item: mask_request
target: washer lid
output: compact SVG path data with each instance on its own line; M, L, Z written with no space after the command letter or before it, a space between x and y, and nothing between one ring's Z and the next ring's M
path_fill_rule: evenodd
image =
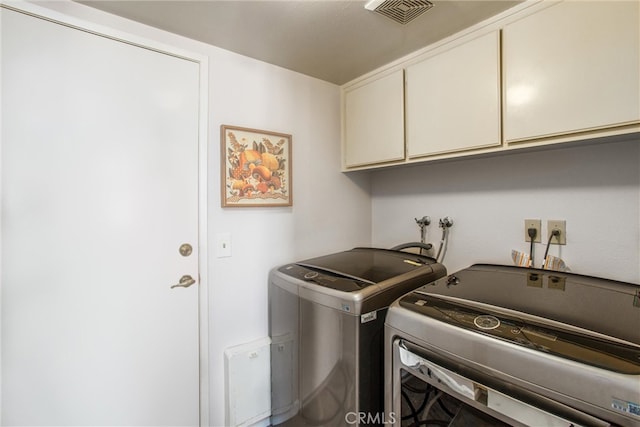
M437 262L432 258L401 251L373 248L354 248L354 249L297 262L296 264L312 269L341 276L349 277L368 284L376 284Z

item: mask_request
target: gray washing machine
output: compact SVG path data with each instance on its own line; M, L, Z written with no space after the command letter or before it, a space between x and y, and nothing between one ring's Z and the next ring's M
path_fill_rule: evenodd
M383 345L385 316L389 305L400 296L416 288L446 275L445 267L432 258L399 250L368 248L355 248L350 250L281 266L272 270L269 276L269 328L272 341L271 365L272 373L272 425L305 426L335 426L358 425L363 413L368 417L367 425L384 424L384 360Z

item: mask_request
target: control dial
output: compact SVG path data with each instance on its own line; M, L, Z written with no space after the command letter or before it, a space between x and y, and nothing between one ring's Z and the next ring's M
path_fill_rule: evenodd
M491 330L496 328L500 326L500 320L494 316L488 315L478 315L474 320L474 324L480 329L487 330Z
M308 272L304 275L304 279L310 280L315 278L319 276L319 273L317 272L311 271L313 272Z

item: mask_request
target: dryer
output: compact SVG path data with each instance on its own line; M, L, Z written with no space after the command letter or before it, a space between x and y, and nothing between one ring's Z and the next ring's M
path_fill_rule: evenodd
M406 294L391 305L386 319L385 332L386 382L389 392L386 399L386 413L394 416L394 425L400 426L403 418L409 422L439 422L443 425L576 426L640 426L640 285L574 274L516 267L478 264L435 281ZM424 397L414 398L417 390L424 393Z

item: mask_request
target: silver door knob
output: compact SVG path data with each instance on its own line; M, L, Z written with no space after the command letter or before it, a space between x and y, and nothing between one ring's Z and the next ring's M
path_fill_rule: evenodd
M194 279L189 275L186 275L182 276L178 284L171 286L171 289L178 287L182 287L186 288L196 283L195 279Z

